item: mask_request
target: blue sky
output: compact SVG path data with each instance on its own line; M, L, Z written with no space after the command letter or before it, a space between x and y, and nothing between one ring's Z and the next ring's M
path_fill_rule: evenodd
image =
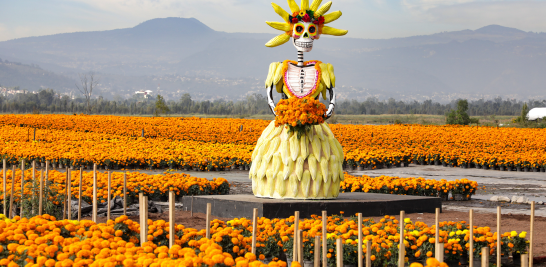
M281 20L273 11L269 0L109 0L0 0L0 41L24 37L46 35L69 32L106 30L133 27L146 20L165 17L194 17L215 30L230 32L261 32L278 33L263 22ZM349 30L348 37L361 38L388 38L430 34L438 32L480 28L487 25L496 24L520 29L525 31L546 32L546 0L523 1L509 0L333 0L331 11L341 10L344 15L331 26ZM288 11L286 0L274 1Z

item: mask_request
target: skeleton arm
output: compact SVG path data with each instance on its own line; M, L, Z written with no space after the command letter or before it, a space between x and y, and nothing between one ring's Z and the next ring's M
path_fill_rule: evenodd
M326 92L329 92L330 102L328 106L328 109L324 115L325 119L330 118L333 114L335 108L336 100L335 84L336 80L334 73L334 69L332 65L328 63L320 63L320 67L322 71L321 83L323 98L326 99Z
M333 114L335 108L336 98L335 88L333 87L332 87L328 89L330 97L330 102L328 108L328 109L325 115L325 119L326 119L330 118Z
M267 87L267 101L269 106L272 113L276 116L275 110L275 103L273 99L273 85Z
M282 72L282 64L279 62L274 62L270 64L268 75L265 84L267 97L267 101L272 113L276 115L275 110L274 112L275 107L275 103L273 99L273 90L281 81L282 75L281 70ZM279 91L278 87L276 91Z

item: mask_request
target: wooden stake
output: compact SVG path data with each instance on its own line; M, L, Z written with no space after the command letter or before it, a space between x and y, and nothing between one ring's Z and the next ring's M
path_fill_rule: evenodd
M36 170L35 172L36 166L36 162L34 159L32 162L32 177L33 189L34 187L36 176ZM33 216L35 215L34 211L34 207L33 206L35 202L36 197L36 193L34 191L32 194L31 216Z
M95 162L93 165L93 204L92 221L96 223L97 223L97 180L97 166Z
M362 222L362 213L357 213L358 221L358 242L357 246L358 250L358 256L357 267L363 267L363 251L362 247L363 243Z
M148 222L148 201L147 196L144 196L143 192L139 192L139 201L140 221L140 244L142 247L144 243L147 242L147 238L148 228L147 224Z
M436 208L435 215L435 254L434 254L436 259L440 261L439 257L440 253L440 247L439 249L440 244L439 239L439 218L440 208Z
M49 170L48 166L50 162L47 159L46 164L44 179L44 185L43 189L46 190L44 189L48 188L48 180ZM43 200L44 199L48 199L49 195L49 190L44 196Z
M84 168L80 167L79 180L79 185L78 202L78 221L82 220L81 219L81 212L82 194L82 189L83 173L83 169Z
M439 247L437 259L439 260L437 261L444 262L444 255L445 243L442 242L441 244L440 242L438 247Z
M256 208L253 209L252 228L252 239L251 254L252 252L255 256L256 254L256 242L257 228L258 218L257 220L258 214L258 209Z
M23 218L23 206L24 190L25 178L24 180L25 163L25 159L22 159L21 164L21 169L22 173L21 174L21 183L20 200L20 218Z
M206 214L206 238L209 239L210 239L210 234L211 210L211 203L207 203Z
M304 254L303 245L304 247L303 240L303 230L298 230L298 262L301 264L305 263L304 262Z
M107 194L108 192L107 199L107 220L108 222L111 218L111 171L108 171L107 189Z
M67 185L68 189L67 196L67 207L68 219L71 220L72 220L71 200L72 197L71 192L71 188L72 178L71 171L68 167L67 169L67 173L68 181Z
M66 208L68 188L68 169L66 169L65 178L64 198L63 201L63 219L66 219Z
M336 266L339 267L343 267L343 248L342 239L340 238L339 237L336 241Z
M485 246L487 247L483 247L481 253L481 266L484 267L489 267L489 247Z
M16 171L16 167L14 164L12 167L11 190L10 197L9 214L9 218L12 219L13 219L14 215L14 206L13 208L14 200L14 188Z
M7 180L6 173L6 159L3 159L3 214L6 215L7 213L7 203L6 178Z
M398 266L400 267L404 267L405 263L405 254L404 235L404 228L405 230L404 223L404 217L405 213L402 209L402 211L400 211L400 223L399 221L400 227L400 232L399 249L399 253Z
M190 217L193 217L193 202L194 198L192 194L191 198L190 213Z
M529 267L533 267L533 250L534 244L533 246L534 233L534 229L535 209L535 201L532 201L531 204L530 224L529 248L528 263L529 261L528 265Z
M322 267L327 267L327 211L322 211Z
M370 240L366 240L366 267L371 267L371 242Z
M473 236L474 238L473 229L473 209L470 209L469 212L469 236L470 234L469 241L469 267L473 267L474 253L474 245Z
M48 184L48 178L49 170L48 166L50 163L48 159L46 162L45 174L44 179L44 188L47 188ZM46 198L48 197L46 193Z
M127 175L128 174L124 173L124 182L123 191L124 197L123 210L123 214L126 215L127 205Z
M500 231L501 221L501 206L497 206L497 247L496 251L497 257L497 267L500 267L501 265L501 235Z
M314 267L320 267L320 247L321 245L320 241L320 237L317 235L315 235L314 250L313 249L314 255Z
M172 248L174 244L175 238L175 192L171 190L170 192L169 190L169 247ZM124 208L124 213L125 211L125 206ZM125 173L124 176L125 178Z
M528 267L530 263L529 256L529 254L521 254L521 266L524 267Z
M298 250L297 248L299 224L299 211L295 211L294 220L294 232L293 237L294 235L293 242L293 261L297 261L298 257Z
M43 180L44 178L43 171L44 173L43 168L40 172L40 178L39 195L38 214L41 215L42 215L43 211L43 195L44 185Z

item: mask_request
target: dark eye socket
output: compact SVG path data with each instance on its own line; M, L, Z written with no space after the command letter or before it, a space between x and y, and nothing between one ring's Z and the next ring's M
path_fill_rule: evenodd
M316 30L314 26L312 26L309 28L309 32L311 33L315 33Z
M303 31L303 27L301 26L296 26L296 31L298 32L302 32Z

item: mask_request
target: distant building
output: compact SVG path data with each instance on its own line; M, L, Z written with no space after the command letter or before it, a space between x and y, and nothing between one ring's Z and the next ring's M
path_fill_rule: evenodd
M152 92L151 90L145 90L141 91L137 91L136 90L135 95L141 95L145 98L149 98L151 96Z

